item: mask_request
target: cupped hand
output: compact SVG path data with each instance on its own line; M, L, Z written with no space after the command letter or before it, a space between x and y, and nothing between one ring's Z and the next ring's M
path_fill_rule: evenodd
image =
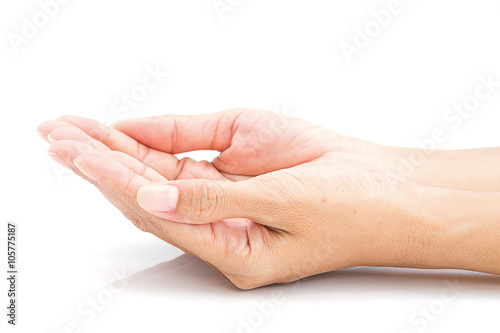
M90 119L68 116L41 124L38 131L51 142L50 154L92 183L137 226L184 250L194 254L214 267L237 286L246 289L271 283L292 281L307 276L350 266L396 264L397 257L405 256L404 239L407 235L400 235L398 221L405 218L404 207L408 206L407 184L390 177L383 169L384 157L378 155L376 147L362 141L348 138L296 118L258 110L236 109L203 116L165 116L121 121L110 128ZM221 153L212 162L183 159L179 160L173 155L194 150L215 150ZM400 236L402 247L387 246L388 238L396 242Z

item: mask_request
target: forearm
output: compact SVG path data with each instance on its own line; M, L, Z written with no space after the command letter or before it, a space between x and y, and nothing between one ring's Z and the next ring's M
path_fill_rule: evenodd
M416 186L408 186L399 201L400 203L393 224L385 228L385 234L380 242L375 243L380 248L372 249L373 257L367 259L368 265L425 268L440 268L461 269L500 274L500 194L448 190Z
M500 192L500 147L464 150L426 150L390 147L381 147L385 151L386 161L392 166L387 168L397 176L401 177L410 182L421 185L469 191L492 192Z

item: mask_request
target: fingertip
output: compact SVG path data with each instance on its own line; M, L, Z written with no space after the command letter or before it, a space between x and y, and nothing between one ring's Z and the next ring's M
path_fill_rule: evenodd
M122 120L115 122L110 125L109 127L112 128L119 130L119 128L125 125L128 121L129 120Z
M110 127L123 133L126 133L130 131L132 125L136 125L140 124L140 119L142 119L143 118L139 118L135 119L126 119L118 121L110 125Z
M78 169L83 168L82 163L82 157L80 156L78 156L72 160L74 165L78 168Z
M126 119L120 120L111 124L110 127L118 130L122 130L126 128L132 124L133 123L135 123L139 121L144 118L136 118L134 119Z
M120 131L123 132L128 131L132 129L151 124L153 119L156 117L143 117L141 118L136 118L126 119L120 120L110 125L110 127Z
M48 140L47 136L49 131L48 127L49 121L46 121L37 126L36 131L39 136L45 141L48 143L52 143Z
M44 122L40 124L35 128L37 129L35 129L38 134L40 135L44 134L44 126L45 122Z
M71 170L71 168L64 160L59 154L53 151L48 150L47 153L48 156L55 162L59 165L67 169Z
M78 118L78 116L70 115L63 115L57 118L57 120L61 121L65 121L73 119Z
M42 139L48 143L51 143L47 136L46 137L45 133L37 131L37 133Z

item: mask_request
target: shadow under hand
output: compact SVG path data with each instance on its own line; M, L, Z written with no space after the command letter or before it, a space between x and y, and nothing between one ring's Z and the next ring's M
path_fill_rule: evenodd
M197 293L199 297L216 295L221 296L228 296L243 292L247 297L268 295L271 288L279 288L289 296L300 296L301 300L309 298L328 300L327 295L355 300L361 297L365 300L370 296L389 298L393 295L407 294L409 297L426 293L433 294L442 292L445 288L457 288L465 294L497 298L500 293L500 276L474 272L455 270L432 270L378 267L359 267L340 270L322 274L302 279L293 283L272 285L248 291L242 291L237 288L229 281L200 259L186 253L174 259L141 271L126 278L131 292L152 293L160 296L164 294L170 296L176 294Z
M315 298L319 296L343 297L355 300L361 298L365 300L371 296L377 296L373 299L388 298L404 295L410 297L425 294L433 295L441 293L446 289L454 290L465 296L470 295L498 299L500 292L500 276L490 274L467 271L446 269L440 270L379 267L356 267L325 273L300 280L300 287L296 288L302 299L308 295ZM325 300L332 299L329 297L320 297Z
M164 262L131 275L125 278L129 287L126 289L133 292L149 293L150 292L156 295L164 293L170 295L178 293L181 294L188 292L197 292L201 294L211 294L215 293L219 294L225 290L237 290L230 281L225 278L204 262L198 258L192 255L184 253L177 258Z

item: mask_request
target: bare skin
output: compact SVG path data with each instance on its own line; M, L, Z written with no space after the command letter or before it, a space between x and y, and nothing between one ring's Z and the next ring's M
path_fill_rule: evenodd
M301 120L265 111L235 109L204 116L166 116L122 121L110 128L90 119L68 116L41 124L37 130L51 143L49 155L92 183L139 228L201 258L239 287L248 289L272 283L292 281L307 276L351 266L385 266L465 269L500 274L500 192L500 173L492 165L499 165L498 149L426 154L426 162L404 178L398 173L399 163L411 150L381 146L347 137ZM206 149L219 151L220 155L211 162L176 158L173 154ZM474 159L481 162L469 166L485 178L478 176L472 181L466 179L467 162ZM465 161L464 167L448 162L458 156Z

